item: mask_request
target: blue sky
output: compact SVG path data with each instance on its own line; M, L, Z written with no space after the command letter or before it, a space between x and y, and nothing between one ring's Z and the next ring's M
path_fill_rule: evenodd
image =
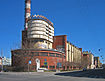
M43 15L48 18L48 19L54 23L55 31L55 35L63 35L63 34L67 35L68 41L69 41L78 47L84 48L83 49L84 51L88 51L90 50L95 56L99 56L102 55L104 59L105 57L105 0L31 0L32 2L32 15L36 14ZM0 49L3 49L4 56L9 57L11 56L10 50L13 49L17 48L21 43L21 32L24 28L24 0L1 0L0 3L0 11L1 9L0 18L0 40ZM99 53L98 49L101 48L101 50Z

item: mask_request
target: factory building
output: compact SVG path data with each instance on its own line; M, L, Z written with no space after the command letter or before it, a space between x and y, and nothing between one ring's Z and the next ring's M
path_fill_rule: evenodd
M94 56L91 52L85 51L83 51L83 59L85 55L85 58L87 55L87 58L82 61L86 62L82 64L86 64L87 61L87 68L90 69L94 69L95 68L94 61Z
M19 49L12 51L13 56L12 57L12 61L13 59L12 64L13 66L17 68L15 69L21 70L19 69L24 69L24 71L27 71L28 70L27 66L28 68L28 62L31 61L30 67L29 65L31 71L35 71L37 66L36 65L36 61L34 61L38 58L40 61L40 68L47 68L49 70L54 70L58 69L62 70L62 63L64 63L65 62L64 55L63 53L56 50L40 49L34 50L36 49Z
M89 69L89 63L90 65L89 58L89 54L83 54L82 57L82 67L88 69Z
M101 63L100 62L99 57L94 57L94 64L96 67L94 68L100 68L101 67Z
M63 70L63 64L65 61L65 52L54 49L53 47L54 43L53 45L54 39L53 41L54 33L54 27L52 22L50 21L45 17L41 15L32 15L31 17L31 0L25 0L25 23L24 30L22 32L22 48L13 50L11 51L12 55L12 67L13 65L15 72L16 70L21 71L28 71L28 70L27 66L28 68L29 66L30 70L35 71L37 67L36 59L39 59L40 63L40 68L38 69L42 68L45 68L49 70L57 70L55 69ZM31 62L31 64L28 63Z
M49 70L69 70L79 68L79 70L84 63L86 65L86 67L89 66L87 67L93 68L93 60L94 62L93 55L91 54L86 53L88 52L83 52L83 55L82 52L82 48L79 48L74 45L71 43L67 41L67 36L65 35L54 36L54 26L52 22L45 17L41 15L31 15L31 0L25 0L25 19L24 30L22 32L22 47L19 49L11 50L12 56L12 66L14 69L14 71L33 71L45 68ZM90 66L89 62L90 63L92 64ZM88 64L87 66L86 64Z
M58 50L64 52L65 56L65 59L66 61L64 65L65 65L65 69L68 70L75 69L79 68L77 69L81 68L82 58L82 48L79 48L74 45L71 43L67 41L67 36L65 35L60 35L58 36L54 36L53 48Z
M82 55L82 51L81 48L76 47L76 46L69 42L67 42L67 53L66 57L67 61L75 63L81 64Z
M42 44L37 47L42 47L44 49L52 49L53 38L54 34L54 30L53 23L51 23L48 19L43 16L39 15L35 15L37 16L32 16L30 20L29 18L28 25L29 28L27 30L27 37L28 39L32 39L35 44L36 47L38 42L38 44Z
M53 23L50 21L45 17L41 15L36 15L32 16L34 15L31 16L31 0L25 0L25 23L24 30L22 32L22 48L30 48L28 47L33 48L48 49L52 49L53 38L54 34L54 30Z
M66 52L67 40L67 36L65 35L60 35L58 36L54 36L53 39L53 48L57 50L61 51L65 53L65 59L66 57Z

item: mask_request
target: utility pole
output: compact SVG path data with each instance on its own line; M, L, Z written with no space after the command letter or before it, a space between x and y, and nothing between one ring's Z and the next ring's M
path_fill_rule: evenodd
M3 52L1 48L1 52L2 64L2 73L3 71Z
M28 63L28 73L29 71L29 61Z

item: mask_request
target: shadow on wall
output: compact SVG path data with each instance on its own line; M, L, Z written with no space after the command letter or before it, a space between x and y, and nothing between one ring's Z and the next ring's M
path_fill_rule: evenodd
M104 78L105 80L105 69L98 69L94 70L80 71L69 72L61 73L57 73L54 75L64 76L68 76L77 77L81 77L94 78L102 78L103 79Z

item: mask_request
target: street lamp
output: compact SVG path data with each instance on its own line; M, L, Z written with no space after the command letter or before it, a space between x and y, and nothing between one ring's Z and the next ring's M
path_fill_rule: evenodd
M28 64L28 73L30 71L29 64L30 66L31 62L29 59Z

